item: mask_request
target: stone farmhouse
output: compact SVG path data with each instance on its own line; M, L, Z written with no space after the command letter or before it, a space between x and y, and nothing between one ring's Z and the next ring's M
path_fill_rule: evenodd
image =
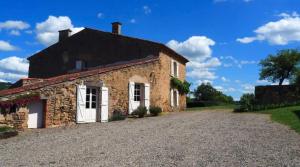
M185 81L186 65L188 60L163 44L146 40L125 36L121 34L121 23L115 21L112 25L112 32L107 32L86 28L70 37L71 30L68 29L59 31L59 38L58 42L39 52L28 58L29 62L29 77L19 80L9 89L0 91L0 107L5 116L5 123L10 124L19 129L34 128L44 128L62 126L76 123L107 122L115 110L120 110L126 114L130 114L140 105L148 108L152 105L161 107L164 112L177 111L184 110L186 105L186 96L179 93L177 89L173 88L170 83L171 77L175 77L182 81Z

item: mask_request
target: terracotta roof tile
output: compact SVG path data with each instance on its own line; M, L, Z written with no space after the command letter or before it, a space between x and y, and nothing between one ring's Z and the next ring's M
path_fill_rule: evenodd
M89 76L107 72L124 68L132 66L137 65L148 63L155 61L159 60L158 59L157 57L150 57L146 58L132 61L109 65L96 68L85 71L76 72L74 73L62 75L45 79L41 82L35 83L28 85L16 88L8 89L0 91L0 97L23 92L26 91L38 89L43 87L52 85L68 81L76 80L76 79Z

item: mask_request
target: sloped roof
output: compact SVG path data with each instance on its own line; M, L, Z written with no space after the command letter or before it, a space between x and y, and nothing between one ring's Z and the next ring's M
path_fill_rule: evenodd
M148 57L148 58L130 61L131 62L121 62L116 64L106 65L108 66L94 68L86 71L82 71L64 75L48 78L43 80L43 81L24 86L16 88L8 89L0 91L0 97L2 97L13 94L20 93L26 91L34 90L47 86L49 86L57 84L68 81L72 81L77 79L86 77L107 72L124 68L136 65L139 65L149 63L155 61L159 60L158 59L154 57Z
M84 53L89 52L96 55L104 54L106 55L103 64L109 64L114 63L120 61L127 61L145 58L150 55L154 56L158 56L157 52L163 51L168 53L182 61L183 63L187 63L189 61L187 59L173 50L163 44L157 42L120 35L93 29L89 28L85 28L85 29L79 32L60 42L58 42L51 46L35 54L28 58L28 60L41 56L56 55L60 55L63 51L70 50L76 53Z

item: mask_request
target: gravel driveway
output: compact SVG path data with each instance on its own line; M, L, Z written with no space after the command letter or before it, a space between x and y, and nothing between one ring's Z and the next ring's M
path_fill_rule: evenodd
M224 111L204 111L202 112L188 112L174 113L164 116L139 119L128 119L125 121L106 123L99 123L76 125L66 128L60 128L36 130L23 133L17 137L4 140L0 140L0 166L236 166L300 166L300 135L285 126L271 122L268 115L256 114L236 114Z

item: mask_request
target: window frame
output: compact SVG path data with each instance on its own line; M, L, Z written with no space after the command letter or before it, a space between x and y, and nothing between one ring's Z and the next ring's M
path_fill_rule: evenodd
M77 70L81 70L86 68L86 63L82 60L76 60L75 65L75 69Z
M142 87L141 84L134 84L134 96L133 94L134 98L135 103L136 102L140 102L141 100L141 90L142 92L141 87Z
M178 78L179 76L179 63L173 59L172 58L171 65L171 76Z

